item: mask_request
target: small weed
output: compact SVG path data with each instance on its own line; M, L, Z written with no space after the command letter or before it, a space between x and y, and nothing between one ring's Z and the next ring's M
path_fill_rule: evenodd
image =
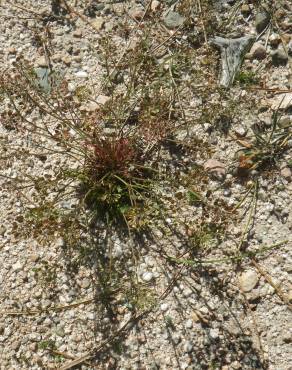
M291 128L283 128L279 126L279 117L278 112L274 112L272 119L272 125L271 129L262 132L254 127L254 132L255 138L252 143L248 144L245 148L241 149L239 153L239 157L238 174L241 176L247 176L251 170L257 170L259 171L272 168L276 166L278 161L283 154L289 147L289 140L291 137Z
M151 169L144 166L143 154L132 140L123 138L117 139L107 138L109 139L98 140L88 145L89 152L86 156L83 172L83 179L80 185L79 191L82 197L84 204L89 208L97 215L109 221L120 220L126 219L126 215L130 208L137 208L143 201L143 197L145 193L149 193L150 189L152 172Z
M259 80L255 73L252 71L239 71L236 76L235 79L240 85L250 85L255 84L259 82Z
M56 349L55 341L51 339L47 339L49 340L44 340L38 343L38 348L42 350L51 349Z

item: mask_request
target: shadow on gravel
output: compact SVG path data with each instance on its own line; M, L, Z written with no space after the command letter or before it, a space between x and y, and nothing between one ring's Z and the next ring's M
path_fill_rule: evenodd
M115 235L113 229L102 235L101 230L92 232L90 239L83 245L73 247L77 257L72 264L72 247L64 247L64 256L69 277L74 281L78 269L83 266L90 269L94 296L96 318L95 323L95 333L96 341L91 350L89 360L99 368L116 369L122 368L121 363L135 363L135 367L124 367L142 369L159 369L161 360L167 357L169 362L168 369L226 369L231 365L243 369L267 369L266 364L261 361L261 351L254 345L252 332L241 325L245 309L237 291L228 279L213 267L209 268L201 265L194 267L188 266L183 269L176 263L169 259L169 251L178 256L189 249L187 238L177 233L176 239L179 235L183 246L182 250L172 245L170 249L160 242L152 235L138 235L135 239L120 235L119 239L123 246L127 246L125 254L116 256ZM154 281L146 283L137 278L136 271L139 259L146 255L151 255L161 269L160 286ZM165 311L161 309L164 302L170 307ZM161 286L165 289L162 293L157 291Z

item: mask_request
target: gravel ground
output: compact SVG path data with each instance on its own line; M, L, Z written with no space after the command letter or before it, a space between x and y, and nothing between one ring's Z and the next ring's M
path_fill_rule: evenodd
M1 103L0 137L1 141L0 232L0 369L65 369L73 367L75 359L82 369L253 369L291 370L292 357L291 344L291 241L292 213L291 132L287 149L277 161L275 168L267 171L253 170L247 181L239 181L234 166L236 152L252 139L254 122L260 123L269 129L272 125L271 115L280 106L282 128L291 129L292 89L291 59L292 51L291 28L291 4L281 0L274 10L274 26L267 28L269 17L256 1L216 1L214 10L220 22L231 23L228 36L233 38L248 34L258 35L265 31L246 56L243 67L256 73L260 81L255 86L236 83L229 90L228 101L216 91L205 94L195 87L218 75L220 66L219 52L194 82L194 75L185 74L186 88L181 95L179 103L189 124L190 142L199 137L201 147L192 158L165 150L164 157L174 171L183 166L199 165L204 169L206 180L198 188L215 210L213 223L226 225L223 237L218 230L207 240L200 241L205 257L215 263L181 264L164 258L186 256L189 241L203 217L207 218L204 207L191 204L186 200L187 186L165 181L165 186L158 190L167 207L167 216L152 227L152 235L144 235L138 240L111 230L109 235L101 231L96 241L97 249L85 263L74 250L71 254L64 252L64 240L55 230L43 229L38 236L24 222L24 215L35 203L35 189L18 189L14 181L23 173L33 177L40 175L47 179L55 176L59 168L67 164L68 159L57 152L44 159L41 155L24 154L31 141L41 142L52 149L54 145L45 137L40 139L36 134L9 127L5 123L7 107ZM17 1L1 1L0 47L0 70L7 77L15 61L24 58L35 67L46 67L48 55L53 66L62 70L68 83L68 89L74 91L80 86L93 86L95 103L79 105L80 109L90 113L98 105L104 105L110 97L101 88L104 69L101 50L104 40L109 40L118 47L109 51L119 56L131 42L136 43L144 27L151 27L151 39L155 45L169 38L173 38L172 50L184 44L192 31L188 27L177 30L186 21L180 1L125 2L67 1L76 13L58 9L58 1ZM101 287L102 278L98 257L108 246L121 267L118 278L123 280L122 286L105 295ZM208 35L213 20L201 18L197 11L205 2L195 1L190 4L194 10L193 21ZM215 105L225 108L231 102L235 108L230 122L216 121ZM239 261L227 259L236 252L260 251L268 247L260 257L243 258ZM129 279L135 273L137 277L137 291L133 302ZM198 49L194 62L204 66L204 45ZM170 48L166 43L156 58L163 58ZM29 113L30 117L41 124L41 118L36 110ZM185 128L176 133L178 140L185 140ZM194 120L203 110L206 114L200 122ZM140 253L133 259L132 248L137 248ZM225 122L229 127L232 136L225 134ZM238 205L237 214L227 212ZM51 3L57 8L53 17ZM64 202L63 207L70 208L71 204ZM128 28L130 37L123 36ZM115 276L103 277L115 281ZM229 17L234 9L234 19Z

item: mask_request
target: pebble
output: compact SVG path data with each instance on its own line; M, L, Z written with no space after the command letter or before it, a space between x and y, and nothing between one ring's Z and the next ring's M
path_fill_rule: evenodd
M278 34L271 34L269 40L271 46L275 48L278 47L279 43L280 45L281 39Z
M184 24L185 18L180 15L179 13L173 11L169 11L165 17L164 18L164 23L167 28L172 29L178 28L180 26Z
M241 7L241 12L244 16L248 16L250 14L251 10L249 5L247 4L243 4Z
M285 66L287 64L288 58L287 54L286 53L283 49L277 49L276 51L271 54L272 60L273 65L276 66Z
M162 303L160 306L161 311L164 312L168 310L169 306L167 303Z
M282 94L278 94L274 99L270 100L270 104L272 109L274 110L281 109L285 110L290 108L291 106L292 108L292 93L284 93Z
M96 99L95 101L100 105L105 105L110 99L111 98L105 95L99 95Z
M240 286L243 291L244 292L248 292L250 291L257 285L258 281L258 277L257 273L253 270L248 270L244 272L243 272L239 278L239 282Z
M75 76L78 78L88 78L88 73L84 71L79 71L75 73Z
M156 11L160 8L161 3L157 0L153 0L151 3L151 10L155 12Z
M10 47L9 49L8 47L8 53L10 54L14 54L12 55L16 54L16 48L14 47Z
M181 337L178 333L174 333L171 338L172 338L173 343L176 345L181 341Z
M17 262L16 263L12 265L12 269L15 271L19 271L22 270L23 266L19 261Z
M79 29L78 29L73 32L73 36L76 38L81 38L82 36L82 31Z
M185 327L189 329L191 329L193 326L193 321L190 319L188 319L185 323Z
M291 169L288 167L284 167L283 169L282 167L280 174L281 172L281 176L283 176L287 181L291 181L292 175Z
M266 58L266 50L264 46L259 42L255 42L251 49L249 53L252 60L253 59L262 60Z
M131 9L130 12L131 17L137 20L141 20L143 17L145 13L144 9L139 7L133 9Z
M292 115L288 116L281 116L278 121L278 123L279 127L284 128L289 128L292 123Z
M260 33L266 28L270 21L270 15L267 11L263 10L262 10L257 13L255 21L255 27L258 33Z
M210 337L213 339L218 339L219 337L219 330L216 328L211 328L209 332Z
M192 352L193 348L193 346L191 342L190 341L186 341L184 344L183 348L184 352L188 353Z
M80 285L81 285L82 288L87 289L90 287L91 283L92 282L88 279L86 278L82 280Z
M47 62L45 57L43 56L41 57L40 57L36 60L35 64L37 65L35 66L42 67L47 67Z
M142 276L142 279L146 282L151 282L149 281L153 280L154 276L152 272L144 272Z
M105 22L104 18L100 17L96 17L92 23L93 25L97 30L101 30L103 27Z
M224 178L226 174L225 165L221 162L217 160L213 159L208 159L204 164L204 169L214 175L220 180Z

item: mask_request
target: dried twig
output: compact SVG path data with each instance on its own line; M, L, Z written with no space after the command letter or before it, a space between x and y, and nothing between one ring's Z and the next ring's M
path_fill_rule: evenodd
M275 290L275 291L278 296L287 306L291 311L292 308L292 303L291 305L288 298L286 295L279 286L275 284L269 274L265 271L264 270L255 259L252 259L251 261L254 266L257 270L265 279Z

